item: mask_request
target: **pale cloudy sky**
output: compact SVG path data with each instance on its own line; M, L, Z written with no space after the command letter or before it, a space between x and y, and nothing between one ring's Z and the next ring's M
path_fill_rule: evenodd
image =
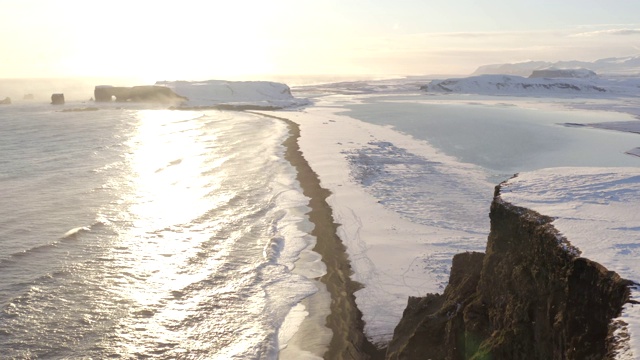
M379 0L185 0L173 1L109 0L105 1L45 0L0 0L0 78L88 76L133 76L155 80L256 77L268 74L464 74L472 72L479 65L530 60L594 60L599 58L640 55L640 1L632 0Z

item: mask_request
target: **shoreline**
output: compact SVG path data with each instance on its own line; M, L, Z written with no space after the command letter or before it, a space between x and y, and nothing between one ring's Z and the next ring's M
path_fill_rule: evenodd
M311 233L317 240L313 250L321 255L328 271L320 279L331 295L331 313L327 316L326 325L332 332L332 337L328 349L323 357L327 359L384 359L386 349L379 349L368 340L364 334L364 323L361 312L356 305L354 292L362 288L361 284L351 279L352 270L345 246L337 234L338 225L334 221L331 207L327 204L326 200L332 193L328 190L321 187L319 179L302 154L298 142L300 135L300 128L298 124L288 119L262 113L253 113L259 115L269 117L283 121L289 126L289 137L282 143L285 147L285 158L295 168L297 173L296 178L299 182L305 196L310 199L308 205L311 210L307 214L314 227Z

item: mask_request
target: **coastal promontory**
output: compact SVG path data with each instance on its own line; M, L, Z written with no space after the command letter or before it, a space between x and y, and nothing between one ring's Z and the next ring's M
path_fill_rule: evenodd
M612 359L622 345L620 339L625 325L615 320L629 301L631 283L598 263L584 258L552 224L554 219L526 208L516 206L502 199L498 185L490 210L491 228L485 253L464 253L456 255L453 259L449 282L443 293L410 298L402 319L396 328L387 353L387 359L495 359Z

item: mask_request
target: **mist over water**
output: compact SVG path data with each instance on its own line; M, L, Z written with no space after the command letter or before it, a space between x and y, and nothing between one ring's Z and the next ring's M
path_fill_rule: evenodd
M155 81L129 77L130 78L108 77L74 77L70 78L44 78L22 79L0 79L0 101L6 97L10 97L13 103L36 104L49 103L51 100L51 95L55 93L64 93L66 101L87 101L94 96L94 88L98 85L130 86L139 85L152 85Z

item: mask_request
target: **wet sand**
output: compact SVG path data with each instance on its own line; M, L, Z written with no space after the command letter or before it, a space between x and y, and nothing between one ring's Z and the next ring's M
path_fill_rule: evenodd
M315 226L311 234L317 238L317 243L313 250L321 255L327 269L327 273L319 279L326 285L331 295L331 313L327 318L326 326L332 330L333 334L328 351L324 354L324 358L333 360L344 359L384 359L384 351L377 348L367 340L363 333L364 325L361 311L356 307L354 292L361 288L361 284L352 280L350 276L352 272L346 249L337 233L338 224L334 222L331 208L326 201L327 197L332 193L326 189L322 188L317 175L311 168L301 152L298 143L300 132L299 125L290 120L262 113L255 113L260 115L274 118L284 121L288 124L290 135L283 144L286 148L285 157L297 170L297 179L301 185L304 195L310 198L309 205L311 209L308 214L310 220Z

